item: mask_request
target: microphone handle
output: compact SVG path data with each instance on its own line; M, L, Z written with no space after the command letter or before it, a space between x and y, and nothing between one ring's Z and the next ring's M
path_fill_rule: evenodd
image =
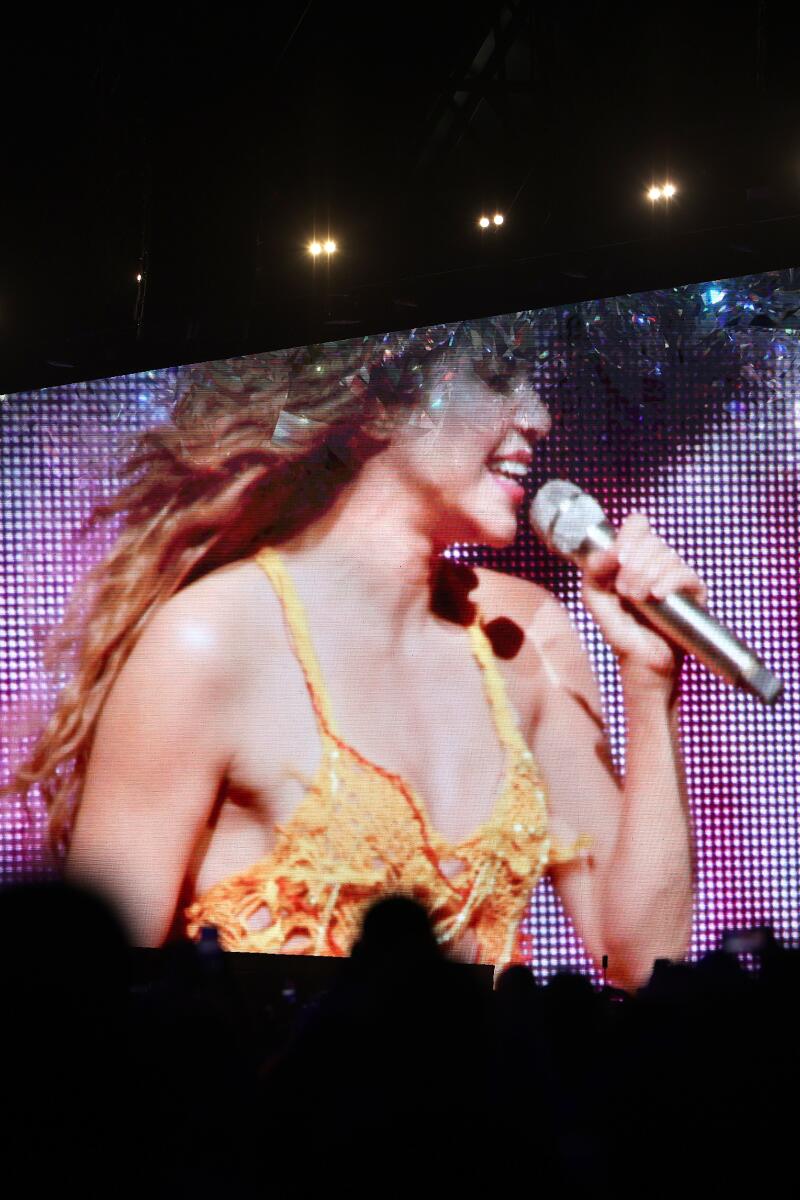
M690 599L676 592L660 600L629 601L657 631L703 663L707 668L730 683L751 693L768 705L774 705L784 692L784 685L749 648L703 608ZM603 521L589 527L582 543L571 557L580 565L581 559L594 550L607 550L613 548L617 533L609 522Z

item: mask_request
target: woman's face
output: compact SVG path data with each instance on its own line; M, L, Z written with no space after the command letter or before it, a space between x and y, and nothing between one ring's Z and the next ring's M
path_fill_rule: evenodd
M480 376L472 364L466 361L443 371L428 391L425 402L393 440L388 452L407 484L422 494L435 512L438 538L445 544L456 541L477 542L501 548L514 540L517 526L516 510L524 498L523 483L531 465L534 444L550 430L550 415L523 369L482 370Z

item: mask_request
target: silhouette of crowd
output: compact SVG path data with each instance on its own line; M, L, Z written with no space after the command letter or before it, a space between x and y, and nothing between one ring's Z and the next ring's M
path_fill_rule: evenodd
M50 882L1 890L4 1176L10 1197L72 1189L111 1196L302 1196L343 1189L348 1195L485 1193L510 1186L527 1194L674 1195L703 1187L735 1194L780 1184L794 1160L800 954L766 937L752 962L719 950L693 965L658 962L649 983L633 997L565 972L540 987L526 967L510 967L491 988L477 972L442 957L424 912L407 898L386 899L370 911L351 959L337 963L335 979L323 992L302 998L288 974L266 1002L254 1004L212 935L152 952L146 969L103 902L68 885Z

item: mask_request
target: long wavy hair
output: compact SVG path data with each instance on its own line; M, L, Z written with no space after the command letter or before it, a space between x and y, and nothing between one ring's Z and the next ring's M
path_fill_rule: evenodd
M27 799L37 786L49 811L51 849L58 861L65 856L76 817L100 713L110 691L149 618L161 604L185 586L221 566L245 558L266 544L279 544L323 515L368 459L387 445L399 421L415 418L420 401L446 372L449 354L467 330L466 350L478 373L510 370L511 356L505 353L508 332L487 321L416 331L404 339L376 337L205 364L183 371L170 420L140 434L121 472L121 486L112 500L95 507L88 527L116 519L121 527L113 547L75 592L65 620L51 640L47 662L61 664L67 678L53 712L26 761L20 765L6 790Z

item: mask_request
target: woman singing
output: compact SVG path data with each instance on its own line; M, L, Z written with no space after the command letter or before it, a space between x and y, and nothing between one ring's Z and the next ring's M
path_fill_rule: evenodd
M624 522L614 550L593 555L583 578L583 599L619 660L628 730L624 784L610 766L596 682L564 607L542 586L490 570L458 568L441 555L454 541L505 547L514 540L523 479L550 421L524 361L525 320L468 323L217 364L195 371L175 407L172 422L142 436L117 499L104 512L123 516L118 542L92 579L92 601L77 644L77 671L19 781L25 789L39 783L50 806L52 832L71 876L94 885L117 902L137 943L149 945L214 924L227 949L346 955L367 905L380 895L404 891L425 903L440 941L474 960L504 965L519 956L518 927L533 888L547 871L593 958L608 954L615 982L632 986L648 975L655 957L679 957L687 950L691 905L691 848L676 732L677 658L667 643L629 614L622 601L681 590L703 603L704 585L635 512Z

